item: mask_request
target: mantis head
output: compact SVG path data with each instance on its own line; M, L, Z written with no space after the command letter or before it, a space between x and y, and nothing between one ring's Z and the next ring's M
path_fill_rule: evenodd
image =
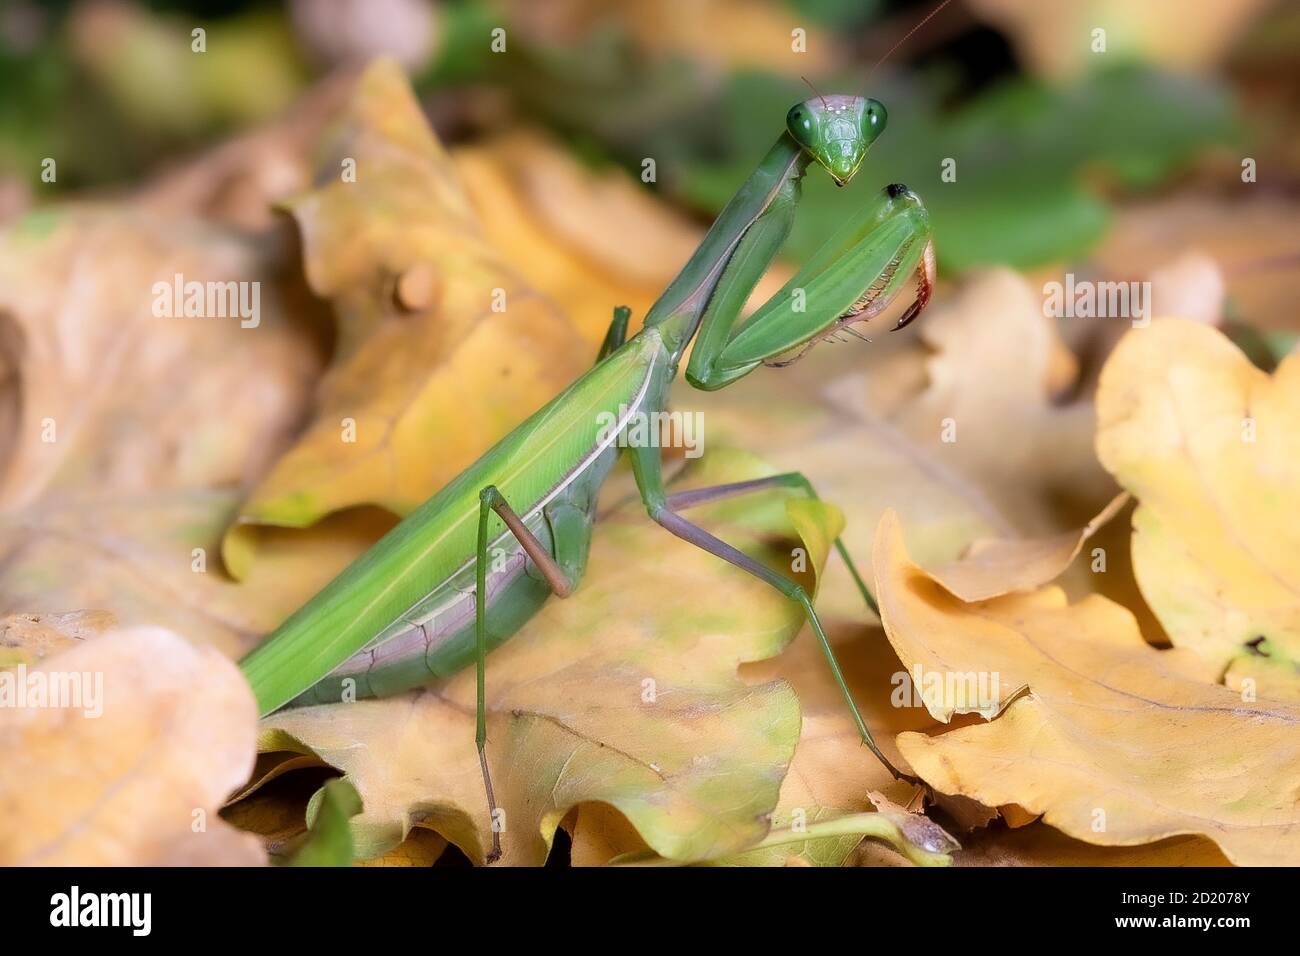
M884 106L878 100L850 95L829 95L814 97L795 105L787 114L787 128L791 135L811 157L827 169L838 185L845 186L856 174L868 149L885 128L887 116Z

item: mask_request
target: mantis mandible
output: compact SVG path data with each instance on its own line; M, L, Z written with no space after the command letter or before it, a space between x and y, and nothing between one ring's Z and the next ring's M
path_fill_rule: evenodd
M790 231L806 170L816 164L845 186L886 124L885 106L869 97L837 95L811 97L788 111L785 131L719 216L689 261L645 316L642 331L627 339L630 310L618 306L593 368L521 424L404 520L295 613L241 663L264 716L289 703L337 702L350 685L358 696L386 696L477 666L476 742L491 819L497 810L486 755L486 654L514 634L552 594L567 598L579 584L585 570L598 492L616 461L619 434L633 415L662 411L688 345L695 341L686 370L687 381L704 391L723 388L761 365L786 365L821 339L880 314L915 274L917 295L894 329L918 316L930 297L936 271L928 215L919 198L902 184L889 185L844 224L781 290L744 322L739 313ZM798 472L671 494L665 490L658 447L627 447L639 493L651 519L676 536L753 575L802 606L864 742L896 777L900 775L877 746L855 704L810 597L800 585L714 536L682 515L693 505L783 485L816 496L810 482ZM834 542L871 609L875 602L839 538ZM500 836L494 829L490 862L500 855Z

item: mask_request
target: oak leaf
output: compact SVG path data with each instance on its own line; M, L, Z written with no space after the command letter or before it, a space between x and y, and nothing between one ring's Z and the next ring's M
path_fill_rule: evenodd
M905 667L945 676L922 686L927 708L938 720L987 708L971 698L971 687L982 675L1000 715L935 736L904 733L897 743L914 770L938 791L967 795L991 806L1017 804L1072 837L1096 844L1125 847L1183 834L1202 834L1215 842L1234 863L1294 864L1300 857L1300 707L1275 701L1254 703L1213 682L1209 667L1190 650L1157 651L1144 643L1130 612L1097 594L1071 605L1057 586L970 604L953 596L909 558L895 514L882 518L875 549L876 585L886 632Z

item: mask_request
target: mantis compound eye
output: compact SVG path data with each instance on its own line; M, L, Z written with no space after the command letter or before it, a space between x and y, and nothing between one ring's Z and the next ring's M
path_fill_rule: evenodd
M870 142L884 130L887 120L887 111L882 103L874 99L865 99L862 121L863 137Z
M811 148L814 144L817 132L817 125L810 111L805 104L801 103L791 108L787 115L786 121L788 130L797 142L803 146Z

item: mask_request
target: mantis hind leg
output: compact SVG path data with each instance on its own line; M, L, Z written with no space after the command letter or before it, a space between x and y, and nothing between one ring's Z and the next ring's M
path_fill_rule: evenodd
M492 848L485 860L490 864L501 856L500 829L498 823L498 811L486 754L486 709L485 676L487 649L487 603L488 531L490 515L494 512L499 516L544 577L553 592L561 598L571 595L577 580L559 564L544 544L531 532L495 486L488 486L481 490L477 546L475 599L476 675L476 744L484 782L492 831Z
M859 711L810 597L800 584L776 572L681 516L671 506L663 488L661 465L657 449L644 447L631 448L634 471L643 500L652 519L674 535L757 577L800 605L816 637L863 742L897 779L910 779L896 768L880 749Z
M711 486L671 494L666 497L666 505L675 512L701 504L777 487L794 488L802 491L815 500L820 500L811 482L802 472L794 471L751 480ZM836 536L834 546L849 570L857 588L871 611L879 617L879 608L864 579L857 568L841 538Z

